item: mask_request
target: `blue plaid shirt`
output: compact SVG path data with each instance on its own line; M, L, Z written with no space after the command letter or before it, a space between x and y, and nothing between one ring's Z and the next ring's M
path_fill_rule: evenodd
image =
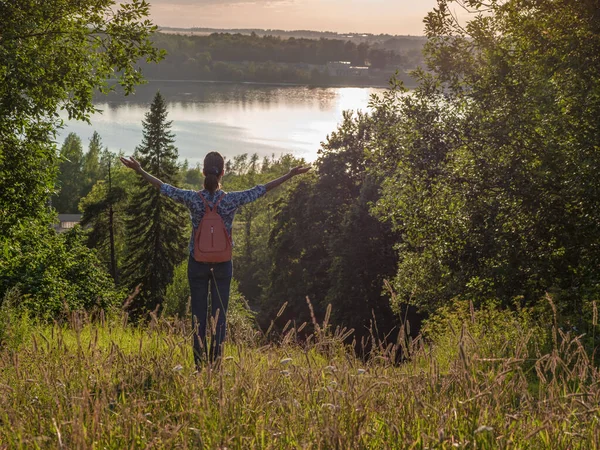
M162 184L160 192L177 202L185 205L189 210L193 228L189 246L190 254L193 255L194 247L194 233L198 227L205 213L205 205L199 194L202 194L211 207L224 193L225 195L218 205L217 210L218 214L222 217L229 235L232 236L232 227L235 214L239 207L256 200L266 193L266 189L264 185L258 185L253 188L243 191L225 193L221 190L212 193L206 189L199 191L180 189L168 184Z

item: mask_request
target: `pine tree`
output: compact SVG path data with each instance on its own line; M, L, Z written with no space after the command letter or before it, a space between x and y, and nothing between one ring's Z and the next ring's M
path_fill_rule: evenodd
M172 280L174 266L182 261L184 253L182 249L186 241L185 234L185 225L188 219L184 208L162 195L151 185L139 178L136 190L131 197L128 209L129 215L126 221L126 232L128 244L123 270L123 278L127 286L132 289L141 284L140 294L134 301L133 308L137 314L154 309L163 299L167 286ZM174 183L178 175L178 167L177 162L178 152L174 144L174 135L170 130L172 122L167 120L167 108L163 97L157 93L143 123L143 137L141 145L136 148L135 155L145 170L166 183Z

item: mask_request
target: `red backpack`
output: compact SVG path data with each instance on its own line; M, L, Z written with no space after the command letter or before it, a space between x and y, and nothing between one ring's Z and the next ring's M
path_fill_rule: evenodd
M205 204L205 213L194 235L194 259L199 262L208 262L212 263L225 262L232 259L232 243L223 220L217 212L217 206L226 194L224 194L216 201L211 209L208 202L200 192L199 194Z

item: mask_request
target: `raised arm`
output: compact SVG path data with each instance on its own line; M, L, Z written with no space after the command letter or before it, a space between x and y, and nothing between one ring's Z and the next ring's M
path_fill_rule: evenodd
M146 172L142 168L139 162L132 157L128 158L120 157L121 162L127 167L133 170L139 174L147 181L155 187L155 188L160 189L163 184L163 182L157 178Z
M288 180L297 175L307 173L310 169L310 167L296 167L292 169L286 174L281 177L271 181L265 184L265 187L267 192L283 183Z

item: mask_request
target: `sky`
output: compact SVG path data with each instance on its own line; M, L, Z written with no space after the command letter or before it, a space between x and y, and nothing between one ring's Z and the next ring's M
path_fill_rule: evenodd
M423 18L436 4L436 0L151 0L151 17L158 26L168 27L249 28L295 30L299 29L319 31L379 33L406 35L423 35Z

